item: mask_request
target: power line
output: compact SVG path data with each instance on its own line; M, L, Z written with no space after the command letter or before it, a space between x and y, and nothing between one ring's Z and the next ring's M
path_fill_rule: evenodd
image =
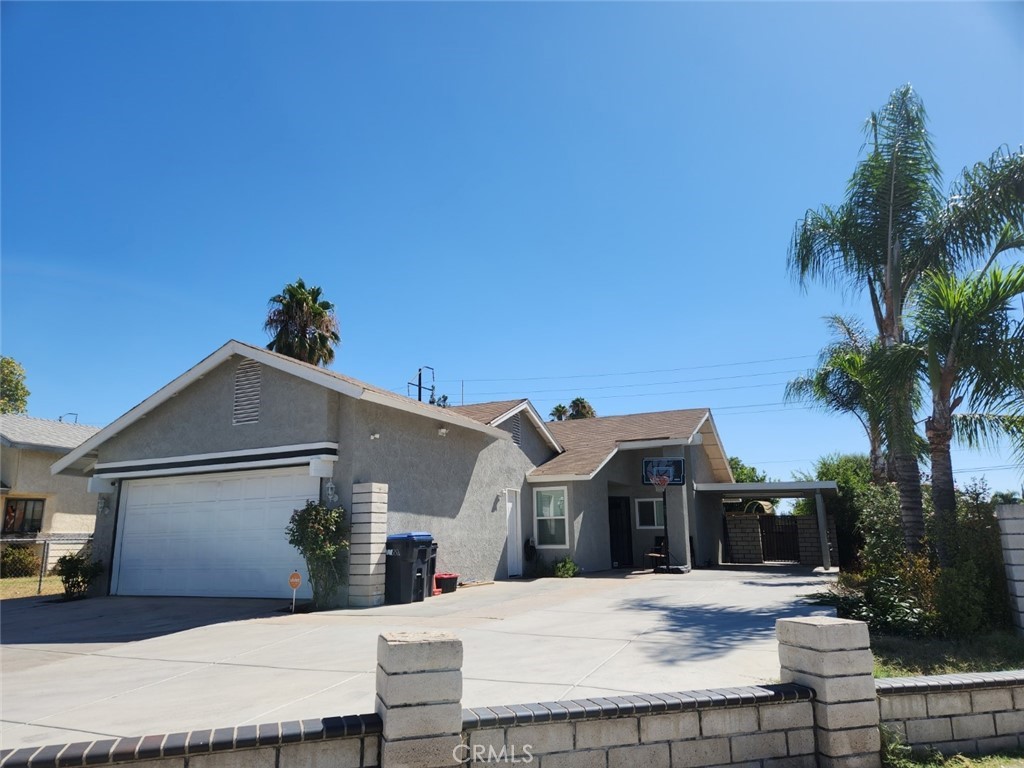
M661 386L731 380L763 376L797 373L802 369L791 369L787 370L752 373L728 376L668 381L628 383L623 384L592 386L586 386L579 388L585 392L600 390L619 389L654 386ZM474 397L480 395L505 395L516 394L524 396L534 394L565 393L565 387L550 389L487 391L471 393Z
M445 383L456 383L460 381L470 383L499 382L538 381L622 376L643 375L731 367L813 358L817 358L818 354L765 359L696 366L692 365L676 368L610 373L575 374L571 375L526 377L516 378L491 378L439 380Z

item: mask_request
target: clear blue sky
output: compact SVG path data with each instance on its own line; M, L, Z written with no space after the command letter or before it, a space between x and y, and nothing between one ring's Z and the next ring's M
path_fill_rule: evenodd
M784 480L824 453L867 448L855 421L781 405L784 382L810 366L827 337L821 317L835 312L864 315L864 297L798 289L785 270L793 223L809 208L840 201L862 143L862 121L906 81L922 94L947 180L1000 145L1024 140L1024 4L631 3L384 3L2 3L2 348L27 370L31 415L49 418L76 411L82 423L107 424L232 337L262 345L267 299L299 275L336 303L343 337L335 368L400 392L422 364L436 368L440 391L458 403L529 396L541 412L583 394L602 415L710 405L728 451ZM959 479L986 473L995 489L1020 488L1020 472L971 470L1009 464L1007 452L955 454Z

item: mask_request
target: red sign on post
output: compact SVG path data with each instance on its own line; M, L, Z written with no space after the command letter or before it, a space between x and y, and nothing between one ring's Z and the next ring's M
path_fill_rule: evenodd
M301 575L297 572L293 572L289 578L289 585L293 590L297 590L301 586L302 580Z

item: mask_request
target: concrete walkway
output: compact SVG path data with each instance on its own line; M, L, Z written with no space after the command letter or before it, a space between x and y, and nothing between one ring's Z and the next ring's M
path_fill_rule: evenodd
M805 604L801 596L823 589L827 579L804 570L723 568L684 575L642 574L497 583L467 588L417 604L300 615L282 613L283 601L164 598L104 598L66 604L38 597L3 602L1 631L3 679L0 748L372 712L374 705L377 634L394 630L452 630L464 641L464 707L753 684L778 679L774 623L777 618L831 613L830 609Z

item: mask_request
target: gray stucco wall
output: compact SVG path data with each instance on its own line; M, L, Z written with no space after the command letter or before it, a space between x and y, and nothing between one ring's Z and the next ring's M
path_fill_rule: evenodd
M718 497L701 493L693 493L692 530L694 534L695 566L699 567L719 565L721 561L721 545L723 533L723 515ZM688 448L688 485L692 488L693 483L714 482L714 473L703 446L693 446Z
M235 371L244 357L231 358L144 417L104 443L99 450L99 462L113 462L316 442L337 440L337 394L331 391L275 369L261 366L261 404L259 422L254 424L232 425Z
M519 413L521 427L520 431L521 443L520 448L530 461L533 466L538 466L556 455L556 451L545 440L541 434L524 412ZM514 416L497 426L511 436Z
M382 482L389 486L388 532L429 531L438 543L438 570L460 573L463 580L504 578L507 574L505 489L520 490L521 514L532 521L532 498L524 478L533 465L525 453L510 441L448 424L448 437L438 436L439 421L365 402L339 398L339 458L335 474L341 503L350 508L352 483ZM532 524L528 532L524 524L524 537L532 534ZM370 434L379 434L381 438L370 440Z

